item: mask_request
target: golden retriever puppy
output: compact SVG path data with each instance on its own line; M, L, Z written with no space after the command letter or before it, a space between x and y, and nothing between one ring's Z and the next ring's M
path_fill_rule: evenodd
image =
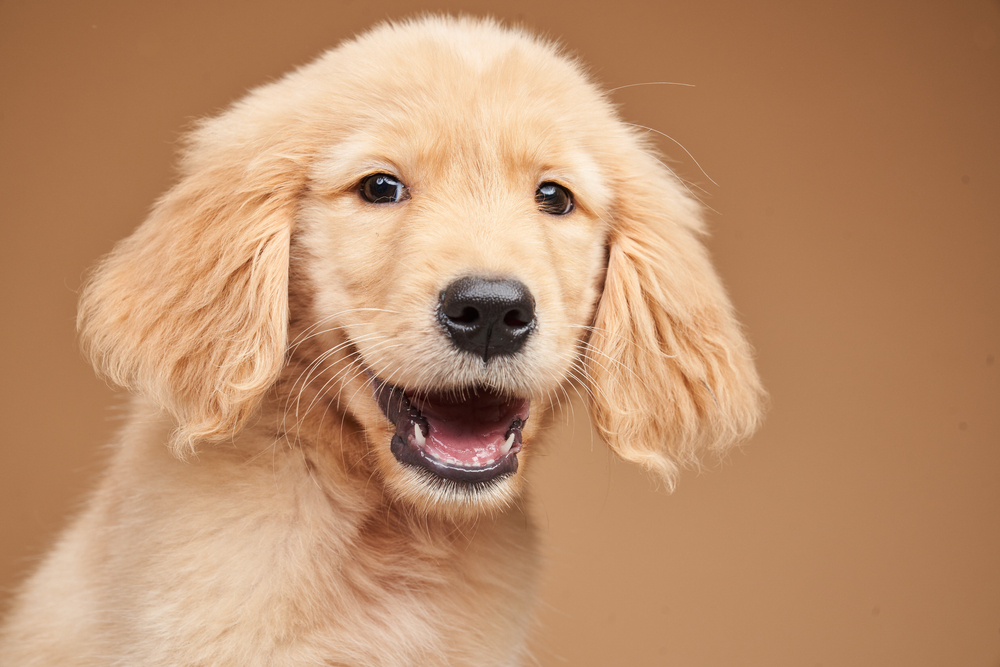
M107 472L85 509L24 588L3 631L2 665L283 666L518 665L525 660L538 560L532 526L522 510L526 480L555 408L576 392L586 397L595 427L618 456L642 465L672 485L678 469L748 436L758 424L761 390L744 337L702 245L698 206L576 63L533 36L486 21L429 18L376 28L243 99L193 132L184 154L179 183L158 202L148 220L99 264L82 296L78 323L85 350L101 373L137 396Z

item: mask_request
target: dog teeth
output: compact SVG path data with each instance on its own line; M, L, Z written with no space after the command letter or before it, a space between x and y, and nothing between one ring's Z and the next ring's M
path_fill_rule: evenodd
M514 434L512 433L501 447L498 456L494 458L482 459L478 456L474 456L471 461L463 461L448 454L436 452L432 450L425 450L432 457L436 460L445 463L458 467L474 470L487 467L494 464L504 456L510 452L514 442ZM415 441L422 446L426 439L419 430L419 428L415 426L414 435Z
M420 447L424 447L426 440L418 424L414 424L414 436L416 444Z

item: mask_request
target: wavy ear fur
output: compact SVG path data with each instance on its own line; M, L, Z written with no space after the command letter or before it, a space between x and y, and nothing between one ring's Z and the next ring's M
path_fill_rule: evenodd
M748 437L758 427L764 393L752 360L752 352L734 316L733 309L698 237L704 232L697 205L681 191L682 186L652 156L638 149L620 172L625 178L616 186L620 197L609 237L609 257L604 289L598 306L588 352L588 380L592 419L604 439L617 454L658 474L672 490L681 466L697 465L699 453L706 448L717 452Z
M199 128L192 136L181 166L181 181L159 201L146 221L99 263L82 294L78 319L83 349L100 373L123 387L150 396L174 415L178 424L170 445L178 457L194 452L197 441L223 439L238 430L253 412L283 366L287 335L289 241L301 185L294 148L279 143L296 132L281 132L277 121L287 113L268 113L251 99Z

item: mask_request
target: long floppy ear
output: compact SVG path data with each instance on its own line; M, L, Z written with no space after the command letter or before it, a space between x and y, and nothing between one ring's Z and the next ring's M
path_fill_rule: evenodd
M178 425L169 444L179 457L194 452L197 441L219 440L233 434L246 422L282 368L287 340L289 243L303 171L292 147L280 144L295 132L280 132L278 114L261 112L253 104L243 103L220 117L203 124L191 137L181 165L181 181L159 201L146 221L99 263L83 292L77 321L84 350L100 373L123 387L150 396L174 415Z
M719 451L748 437L758 427L764 393L752 360L752 352L734 316L733 309L699 238L703 232L699 209L674 178L649 154L637 149L622 168L630 170L617 185L619 198L609 238L609 257L604 289L597 310L588 353L588 377L592 419L605 441L620 456L658 474L671 490L681 467L697 464L702 449Z

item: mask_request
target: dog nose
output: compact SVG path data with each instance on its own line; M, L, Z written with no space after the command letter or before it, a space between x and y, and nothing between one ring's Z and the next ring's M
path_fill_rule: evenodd
M452 282L442 294L438 309L439 320L457 348L482 356L485 364L493 356L513 355L520 350L535 327L534 301L528 288L519 281L507 279L489 279L477 277L465 277Z

